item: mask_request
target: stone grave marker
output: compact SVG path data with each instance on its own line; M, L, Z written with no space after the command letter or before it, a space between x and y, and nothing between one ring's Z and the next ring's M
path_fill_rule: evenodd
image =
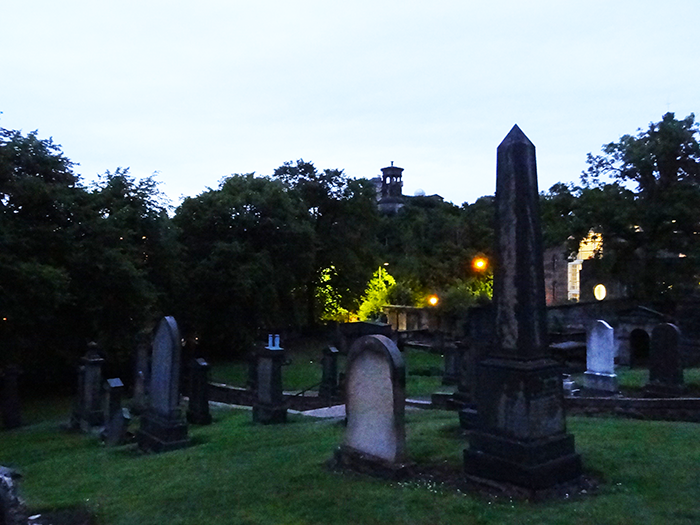
M189 381L190 385L190 392L187 415L187 418L190 423L202 425L207 425L211 423L212 419L209 408L209 397L208 393L209 385L209 364L202 358L192 359L189 369L190 377Z
M9 365L2 371L2 404L1 408L2 412L3 427L8 430L19 427L22 423L21 412L21 408L18 385L18 380L20 373L20 368L15 365Z
M338 397L339 392L338 373L338 358L339 352L337 348L333 346L329 346L323 350L322 363L322 377L321 384L319 388L319 397L329 400Z
M402 469L405 458L405 367L404 360L397 346L391 339L381 335L369 335L356 340L349 351L346 369L346 404L347 426L343 443L336 453L336 461L341 464L362 470L392 471Z
M189 444L187 424L180 406L179 381L181 341L177 324L173 317L168 316L161 320L153 342L151 375L149 386L149 403L148 408L141 418L141 426L135 437L141 450L160 452L185 447Z
M126 440L126 431L129 418L124 413L126 409L122 409L122 398L124 391L124 386L120 378L112 378L107 380L105 386L107 410L107 416L103 436L106 446L117 446L123 444Z
M267 424L274 423L286 423L287 409L284 403L282 376L281 370L284 362L284 350L280 346L280 339L279 334L270 334L268 340L268 346L257 353L257 384L256 399L253 406L253 422Z
M494 309L495 317L493 345L477 366L475 394L478 414L478 425L469 436L470 447L464 453L464 465L467 475L511 483L533 489L542 489L580 476L582 469L580 456L575 452L573 435L566 433L561 367L549 354L538 190L534 144L515 125L497 149L497 164L494 266Z
M134 377L133 395L131 405L135 413L141 414L147 407L147 389L149 373L149 349L150 345L148 333L142 332L137 336Z
M442 348L444 359L444 371L442 381L442 385L454 385L458 384L461 367L461 359L463 354L455 343L443 343Z
M670 323L663 323L654 327L652 331L650 348L649 381L645 388L645 395L656 397L675 397L683 395L684 389L683 364L679 345L681 333L678 327Z
M618 384L614 366L615 348L614 329L606 322L602 320L596 320L589 329L587 336L587 370L584 375L584 387L589 393L600 394L613 394L618 392Z
M78 389L77 398L71 420L71 427L89 433L93 428L101 426L104 422L103 389L102 369L105 360L100 355L96 343L92 342L88 344L88 351L82 359L78 372Z

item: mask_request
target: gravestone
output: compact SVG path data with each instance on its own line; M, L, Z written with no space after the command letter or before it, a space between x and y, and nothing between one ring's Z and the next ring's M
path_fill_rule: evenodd
M495 324L494 343L477 367L475 394L478 414L478 426L469 436L470 447L464 453L465 470L468 475L511 483L533 489L545 488L580 476L582 467L580 457L575 451L573 435L567 433L560 365L549 355L538 189L534 146L518 127L514 126L497 150L497 172L494 277L494 300Z
M322 363L322 378L319 390L319 397L329 400L337 398L339 393L338 372L338 358L339 352L337 348L333 346L329 346L323 350Z
M340 464L361 470L374 469L381 471L400 469L405 461L405 369L404 359L395 343L389 338L379 335L369 335L356 340L349 351L346 369L346 404L347 426L343 443L336 453L336 461Z
M268 342L268 346L258 352L257 357L257 385L256 398L253 408L253 421L257 423L269 424L286 422L287 410L284 400L281 369L284 361L284 350L279 346L280 339L278 334L270 334Z
M197 358L190 361L190 374L189 378L190 388L190 392L187 415L187 418L190 423L202 425L207 425L211 423L212 419L209 408L209 395L208 390L209 386L209 365L203 358Z
M4 370L2 374L2 404L1 409L4 428L9 430L21 426L21 409L18 385L18 380L20 373L20 368L15 365L8 365Z
M584 387L589 393L598 394L610 394L618 392L618 384L614 366L615 348L614 330L607 322L597 319L589 329L587 336L587 370L584 375Z
M149 349L150 343L148 333L142 332L137 337L134 376L134 380L133 395L131 405L135 413L140 414L147 408L147 388L149 373Z
M683 366L680 348L680 341L681 333L678 327L669 323L656 325L652 331L650 349L649 381L645 388L645 395L652 397L675 397L683 395L684 389Z
M442 381L442 385L453 385L458 384L461 367L461 363L462 353L455 343L444 343L442 348L444 359L444 371Z
M107 410L107 414L103 438L107 446L117 446L123 444L126 440L126 432L128 419L122 406L122 398L124 390L124 386L120 378L112 378L107 380L105 386Z
M93 428L101 426L104 422L103 389L102 369L105 360L100 355L96 343L92 342L88 344L88 351L82 359L78 372L78 389L77 398L71 419L71 427L89 433Z
M0 466L0 525L27 525L28 521L28 513L24 501L19 495L17 483L22 476L14 470L6 467Z
M177 324L173 317L168 316L161 320L153 342L151 374L149 386L149 403L146 412L142 415L140 428L136 436L139 448L146 451L161 452L185 447L189 444L187 424L180 406L179 377L181 341Z

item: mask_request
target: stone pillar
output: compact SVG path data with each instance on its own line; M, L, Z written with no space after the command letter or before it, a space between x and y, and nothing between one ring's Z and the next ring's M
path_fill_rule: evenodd
M189 375L190 391L187 418L190 423L202 425L208 425L213 421L209 409L209 365L203 358L197 358L190 361L190 377Z
M618 393L618 384L614 366L615 348L614 329L606 322L602 320L597 320L589 328L587 336L587 370L584 375L584 387L587 393L609 395Z
M106 381L105 388L107 403L107 416L103 435L106 446L117 446L123 444L125 441L128 418L126 418L122 406L122 399L124 391L124 386L120 378L111 378Z
M339 392L338 385L338 365L337 363L339 352L337 348L333 346L329 346L323 350L322 365L322 377L321 384L319 388L319 397L330 400L338 397Z
M664 323L656 326L652 331L650 348L649 382L645 387L645 396L650 397L677 397L683 395L684 391L683 362L679 344L681 333L678 327L669 323Z
M405 460L405 366L403 357L395 344L389 338L379 335L361 337L352 346L348 355L346 389L347 428L342 446L336 452L336 461L340 464L361 470L375 470L392 473L402 468Z
M280 340L278 334L269 336L268 346L258 353L257 366L257 391L256 398L253 408L253 422L266 424L273 423L286 423L287 409L284 404L284 400L281 369L284 361L284 350L279 346Z
M548 348L542 246L535 155L535 147L518 127L514 126L497 150L497 169L494 289L495 326L494 343L487 357L478 363L476 397L479 427L470 434L470 448L464 452L465 472L470 475L508 482L534 489L544 488L580 476L582 467L580 457L575 451L573 436L566 432L561 371L558 363L549 355Z
M21 409L18 385L18 380L20 373L20 368L15 365L8 365L4 370L2 376L2 411L3 427L8 430L21 426Z
M104 424L103 389L102 368L105 360L100 356L95 342L90 342L88 346L88 351L82 359L78 371L78 387L77 398L71 418L71 427L89 433L94 427L98 427Z
M141 425L136 437L140 449L147 451L160 452L185 447L189 444L187 424L180 406L179 382L181 341L177 324L173 317L164 317L160 323L153 342L152 363L149 387L149 406L141 418Z

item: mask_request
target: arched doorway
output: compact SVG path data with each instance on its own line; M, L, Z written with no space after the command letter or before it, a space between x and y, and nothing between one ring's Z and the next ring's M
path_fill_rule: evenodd
M647 366L650 350L650 335L643 329L638 328L631 331L629 338L630 352L630 363L631 367L640 367Z

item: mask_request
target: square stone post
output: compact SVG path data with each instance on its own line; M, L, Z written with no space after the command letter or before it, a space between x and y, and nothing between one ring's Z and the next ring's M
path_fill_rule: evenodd
M477 367L477 386L475 393L478 415L478 426L470 436L470 448L463 453L466 474L512 483L533 489L543 488L578 477L581 473L581 460L574 447L574 437L566 432L561 371L559 364L550 356L548 350L542 246L535 154L535 147L518 127L514 126L497 150L497 172L494 283L495 332L493 347Z
M211 423L212 419L209 408L209 364L202 358L197 358L190 361L190 392L187 416L188 422L201 425L207 425Z
M122 399L124 392L124 386L120 378L111 378L106 381L105 388L107 403L107 418L103 435L106 446L117 446L125 443L127 421L122 408Z
M278 334L270 334L267 347L258 353L257 366L257 389L256 398L253 408L253 421L257 423L286 423L287 409L284 404L284 400L281 369L284 361L284 350L279 345L280 339Z

